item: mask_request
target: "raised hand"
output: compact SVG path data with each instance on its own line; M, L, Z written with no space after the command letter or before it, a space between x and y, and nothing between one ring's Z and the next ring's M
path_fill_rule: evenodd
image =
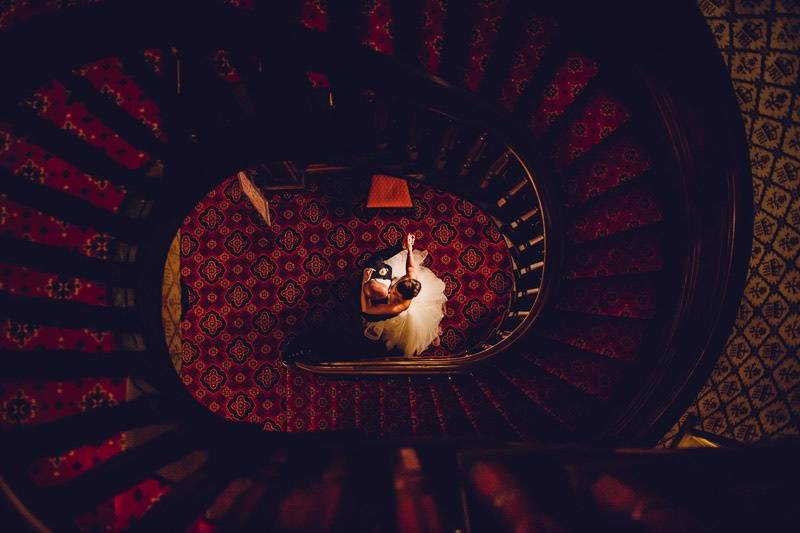
M406 247L409 252L413 251L413 246L415 242L415 236L412 234L408 234L406 238Z

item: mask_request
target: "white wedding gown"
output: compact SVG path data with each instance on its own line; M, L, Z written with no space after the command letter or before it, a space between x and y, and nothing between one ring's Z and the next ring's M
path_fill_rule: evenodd
M418 295L412 299L408 309L388 319L367 323L364 332L365 336L371 340L383 342L388 350L399 349L406 356L419 355L433 343L439 335L439 325L444 315L447 298L444 293L446 284L427 268L421 265L429 253L426 251L413 250L418 280L421 284L421 289ZM384 262L392 267L392 273L405 273L407 252L404 250ZM393 278L393 283L402 276Z

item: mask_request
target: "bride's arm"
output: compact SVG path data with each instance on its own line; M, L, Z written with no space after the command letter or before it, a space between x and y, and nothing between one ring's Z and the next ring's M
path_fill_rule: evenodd
M399 314L407 309L410 305L410 299L397 304L371 304L367 298L367 303L366 310L362 305L362 313L370 315L384 315L393 316Z
M413 234L408 234L406 238L407 259L406 264L406 276L410 279L416 279L416 266L413 251L413 245L415 241L415 238Z

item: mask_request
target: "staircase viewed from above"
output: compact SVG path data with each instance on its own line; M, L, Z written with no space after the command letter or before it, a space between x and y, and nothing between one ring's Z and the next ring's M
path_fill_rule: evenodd
M0 298L4 360L0 389L4 447L3 482L36 521L85 530L234 530L291 520L278 502L293 491L291 476L322 476L311 484L332 518L350 505L342 499L342 481L356 493L373 486L372 503L393 498L392 479L418 480L413 458L393 459L383 448L436 443L651 444L665 432L706 376L733 318L750 246L749 168L733 93L700 17L684 7L665 9L664 17L686 22L686 57L659 53L657 36L634 24L644 13L633 2L613 8L537 5L522 1L358 1L208 2L99 2L29 17L22 7L3 19L0 50L13 42L26 56L2 57L0 68L17 73L0 91ZM364 259L373 251L398 244L408 231L431 253L430 268L446 282L447 307L440 344L413 358L382 352L362 338L355 291ZM412 208L367 209L370 181L378 173L407 180ZM340 450L364 442L377 446L362 457L387 486L366 483L369 471L334 453L309 460L322 449ZM245 198L235 173L248 170L269 203L270 226Z

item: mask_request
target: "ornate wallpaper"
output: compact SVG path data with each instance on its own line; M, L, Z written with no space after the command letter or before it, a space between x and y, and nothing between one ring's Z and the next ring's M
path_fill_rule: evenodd
M715 38L730 73L744 121L749 142L754 192L754 239L746 285L733 331L708 381L681 419L662 440L661 445L670 445L681 426L694 418L697 429L743 442L753 442L799 434L800 426L800 244L800 95L798 91L798 72L800 68L800 3L796 0L698 0L698 6Z

